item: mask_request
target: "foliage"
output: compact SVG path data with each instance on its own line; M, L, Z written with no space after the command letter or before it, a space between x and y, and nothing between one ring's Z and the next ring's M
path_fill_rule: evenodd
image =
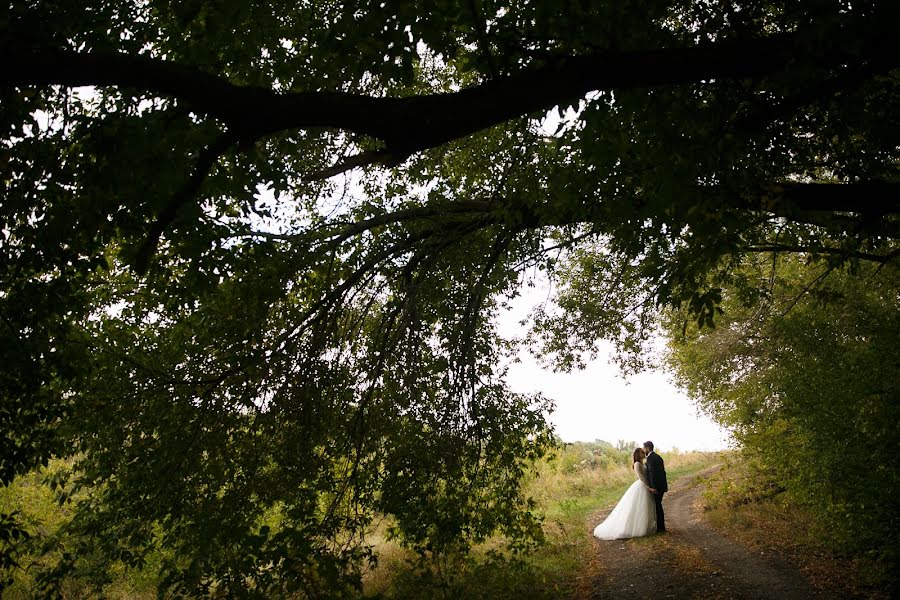
M425 588L431 593L472 597L560 597L578 580L587 554L592 552L590 529L584 522L594 510L615 503L634 478L630 465L630 450L635 444L621 442L616 446L599 440L592 443L560 444L555 452L540 459L525 485L526 494L534 499L533 513L540 518L542 544L530 555L503 553L503 535L495 535L474 546L469 553L462 549L449 549L435 561L423 562L402 539L388 535L390 517L381 515L365 533L366 543L371 545L378 562L363 569L363 591L365 597L421 597ZM22 548L21 569L15 571L16 584L3 595L12 598L31 598L39 595L38 574L76 541L69 539L67 525L75 515L71 504L58 504L52 487L72 464L53 460L48 467L24 475L0 492L0 511L20 511L24 523L36 535ZM110 598L153 598L163 562L172 559L172 553L160 549L149 553L142 569L113 564L104 592ZM722 459L718 454L663 451L673 478L703 468ZM92 590L86 581L67 577L60 583L65 597L81 597ZM275 508L264 517L264 524L276 530L284 522L281 510Z
M682 317L673 317L668 327L672 338L670 359L679 379L710 415L730 428L752 462L759 466L755 489L786 490L792 502L815 515L838 547L891 564L897 559L893 540L898 524L898 473L886 458L898 451L898 383L900 376L894 350L900 340L898 272L891 263L879 269L862 266L854 269L780 256L774 261L746 261L741 276L770 282L770 293L754 302L746 302L734 287L723 290L725 314L717 329L700 332L689 326L687 335L681 338ZM736 498L746 498L748 493L736 493Z
M588 351L599 336L613 337L626 352L640 346L657 306L684 306L699 323L711 324L733 268L744 252L801 251L885 263L897 256L897 101L896 2L853 3L560 2L269 2L86 0L76 10L64 2L13 3L0 19L0 142L0 480L4 486L58 455L76 461L59 479L60 500L74 513L59 541L66 547L41 575L45 593L55 593L63 577L76 578L103 592L114 564L139 569L153 556L162 556L162 594L257 596L351 594L371 553L360 536L376 510L396 517L396 534L424 558L463 551L499 530L508 536L512 553L527 549L539 535L521 488L531 464L550 448L546 400L509 393L499 364L512 348L495 334L492 318L501 300L515 295L526 267L556 268L551 249L571 249L580 266L567 281L566 319L544 319L548 351L565 356L573 334ZM2 565L14 567L8 540L22 540L19 514L0 518ZM537 125L554 108L561 119L553 136ZM576 317L582 309L600 316L597 328ZM593 274L585 288L574 285L578 273ZM361 167L343 182L333 175ZM619 319L637 301L642 309Z
M840 539L835 538L829 524L823 521L815 508L793 501L790 493L773 481L768 467L746 453L734 453L727 457L721 469L711 476L703 495L704 516L713 526L725 530L728 534L764 554L774 554L798 566L815 588L838 597L864 597L880 600L895 597L897 578L890 565L878 561L876 557L847 552Z
M370 595L394 598L417 598L427 594L464 598L549 598L580 597L574 586L587 575L586 569L595 550L591 532L596 524L590 517L598 510L615 504L634 479L631 463L632 444L617 448L606 441L561 444L553 454L540 460L526 487L528 495L534 499L536 513L541 516L544 543L528 556L497 555L496 551L498 539L489 539L467 557L456 557L441 569L413 569L405 554L390 541L375 545L379 560L377 566L366 574L364 590ZM687 453L663 450L663 455L673 480L721 461L722 456L710 453Z

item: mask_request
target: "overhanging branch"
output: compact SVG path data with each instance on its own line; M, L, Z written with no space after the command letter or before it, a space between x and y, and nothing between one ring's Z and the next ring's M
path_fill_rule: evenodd
M895 250L884 255L831 247L817 246L806 246L779 244L767 244L761 245L748 246L740 249L744 252L765 253L777 253L781 252L788 253L796 253L828 255L838 256L850 259L856 259L885 264L900 256L900 250Z
M900 63L893 36L874 36L866 40L848 40L840 30L828 39L828 47L806 57L798 34L783 34L757 39L709 43L693 46L622 52L612 51L550 59L516 73L455 92L392 98L323 91L278 93L266 88L235 85L224 78L196 68L143 55L112 53L85 53L62 49L28 46L9 39L0 41L0 51L8 58L0 63L0 85L118 86L182 100L197 112L222 120L232 130L251 140L283 130L324 128L364 134L382 140L389 151L406 154L434 147L518 117L577 102L590 91L648 87L763 75L778 72L802 59L824 66L846 59L852 41L866 52L897 57L893 64Z
M236 138L230 133L223 133L199 153L194 169L183 184L159 213L147 232L147 236L137 251L134 263L136 271L141 274L145 273L150 261L158 246L160 238L166 229L175 219L180 209L185 205L195 200L201 186L218 159L230 148L235 144Z
M754 210L789 220L849 231L862 231L900 240L900 224L891 216L900 213L900 184L879 183L813 184L799 183L777 184L756 193L739 197L729 189L706 186L697 188L697 197L716 198L721 210ZM522 230L593 223L595 216L589 208L578 214L553 212L515 203L514 198L486 197L460 201L410 206L360 219L354 222L333 223L311 232L284 235L247 231L241 235L304 243L324 243L335 247L360 234L384 226L430 222L479 221L485 225L513 225L508 220L512 205L517 216L516 226Z
M312 173L303 179L308 182L318 181L327 179L358 167L364 167L376 164L381 164L387 166L395 166L401 163L405 157L399 156L392 152L384 150L378 151L365 151L348 157L342 160L331 167Z

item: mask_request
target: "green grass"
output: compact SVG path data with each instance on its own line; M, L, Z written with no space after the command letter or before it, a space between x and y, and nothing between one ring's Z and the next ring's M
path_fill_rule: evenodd
M71 466L71 461L53 460L48 466L17 477L8 487L0 487L0 513L17 512L20 521L31 535L21 554L17 558L20 568L13 571L14 583L0 594L3 600L17 600L42 596L36 576L40 570L56 563L71 541L62 531L73 515L71 505L59 503L45 480ZM104 597L134 600L155 598L161 557L156 553L149 553L147 568L141 570L126 568L121 562L113 566L110 574L112 582L104 587ZM94 597L96 593L88 590L84 583L70 579L62 582L61 591L63 598L81 598ZM41 546L52 541L52 548L45 553L41 553Z
M527 493L537 501L539 513L543 516L545 543L529 556L517 561L491 561L488 552L498 544L492 541L476 550L471 557L454 565L456 572L430 595L449 598L520 598L524 600L579 597L595 573L592 515L616 503L634 480L628 450L615 451L606 445L578 444L565 448L555 460L538 465L538 476L528 485ZM421 597L423 581L414 576L407 561L411 557L394 543L382 542L375 545L379 556L379 567L365 576L365 591L369 597L410 598ZM717 453L663 453L670 482L699 471L722 460ZM584 463L583 455L594 452L611 459Z
M588 582L594 573L592 529L597 511L614 505L633 481L629 449L617 449L606 443L567 445L552 461L540 461L535 476L528 484L525 492L537 502L537 512L542 516L545 543L528 556L513 560L493 552L502 546L502 540L494 539L480 546L469 556L452 559L434 571L431 581L423 581L422 573L410 567L411 554L396 543L385 540L386 525L382 523L366 541L375 546L379 559L378 567L364 574L364 591L367 597L400 598L418 598L424 595L451 598L520 598L524 600L575 597L579 596L579 586ZM50 468L18 478L9 488L0 488L0 512L19 511L29 530L35 534L34 546L54 535L70 519L69 508L56 503L52 492L41 482L47 475L65 466L61 463L51 463ZM103 590L109 598L155 598L158 576L155 562L142 571L120 568L113 573L114 581ZM52 552L42 558L36 553L20 557L20 564L28 570L17 570L15 586L2 592L3 600L35 597L36 592L33 574L44 564L51 564L57 557ZM719 460L715 454L663 452L670 481L702 469ZM86 590L74 581L63 590L65 597L85 597ZM424 593L423 584L433 588Z

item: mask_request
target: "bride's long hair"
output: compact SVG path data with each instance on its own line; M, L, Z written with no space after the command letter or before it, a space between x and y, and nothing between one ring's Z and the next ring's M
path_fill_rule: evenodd
M644 457L644 452L642 448L639 447L634 450L632 457L633 455L633 462L642 462Z

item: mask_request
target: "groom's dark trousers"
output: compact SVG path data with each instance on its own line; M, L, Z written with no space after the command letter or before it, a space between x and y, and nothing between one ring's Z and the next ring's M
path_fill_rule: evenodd
M664 514L662 504L662 499L665 492L657 492L659 493L652 494L655 504L656 513L657 531L665 531L665 525Z
M646 459L649 483L651 488L657 489L657 493L653 494L656 509L657 525L657 531L665 531L665 527L664 514L662 504L662 500L664 493L668 490L664 463L663 459L655 452L651 452Z

